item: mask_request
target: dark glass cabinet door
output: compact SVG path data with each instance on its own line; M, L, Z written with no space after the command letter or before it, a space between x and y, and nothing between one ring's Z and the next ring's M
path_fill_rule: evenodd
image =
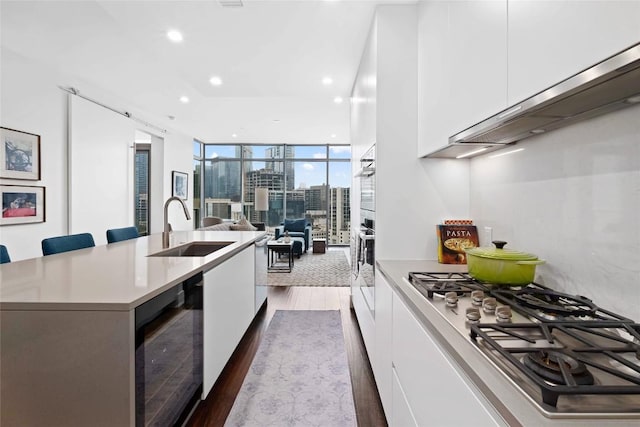
M202 274L199 274L149 301L136 309L136 426L171 426L180 422L199 398L202 390L202 358L203 352L202 341L203 323L202 300Z

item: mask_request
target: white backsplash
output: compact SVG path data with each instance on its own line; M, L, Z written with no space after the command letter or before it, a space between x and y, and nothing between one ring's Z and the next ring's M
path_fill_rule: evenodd
M493 227L493 239L506 240L510 248L534 253L548 262L537 268L536 281L568 293L587 296L600 306L640 321L640 105L520 142L514 148L525 148L521 152L494 158L488 155L472 159L470 169L470 213L478 225L482 246L491 245L485 239L484 226Z

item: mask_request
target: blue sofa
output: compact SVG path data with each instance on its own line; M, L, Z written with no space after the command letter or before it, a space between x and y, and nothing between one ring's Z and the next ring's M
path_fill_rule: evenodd
M308 219L304 218L298 219L285 219L281 225L275 228L275 240L283 236L285 231L287 231L290 237L294 238L296 237L305 239L303 249L305 253L309 248L311 240L311 224Z

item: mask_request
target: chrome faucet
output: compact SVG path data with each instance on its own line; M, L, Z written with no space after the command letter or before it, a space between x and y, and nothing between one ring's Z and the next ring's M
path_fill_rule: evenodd
M162 235L163 241L163 248L169 248L170 235L171 231L170 226L168 222L168 207L170 203L174 200L180 202L184 211L187 220L192 220L188 210L187 206L181 198L175 196L170 198L165 202L164 207L164 226Z

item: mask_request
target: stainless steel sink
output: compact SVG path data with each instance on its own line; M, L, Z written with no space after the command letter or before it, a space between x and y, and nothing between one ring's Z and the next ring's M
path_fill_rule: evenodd
M151 257L203 257L223 248L236 242L221 242L197 241L149 255Z

